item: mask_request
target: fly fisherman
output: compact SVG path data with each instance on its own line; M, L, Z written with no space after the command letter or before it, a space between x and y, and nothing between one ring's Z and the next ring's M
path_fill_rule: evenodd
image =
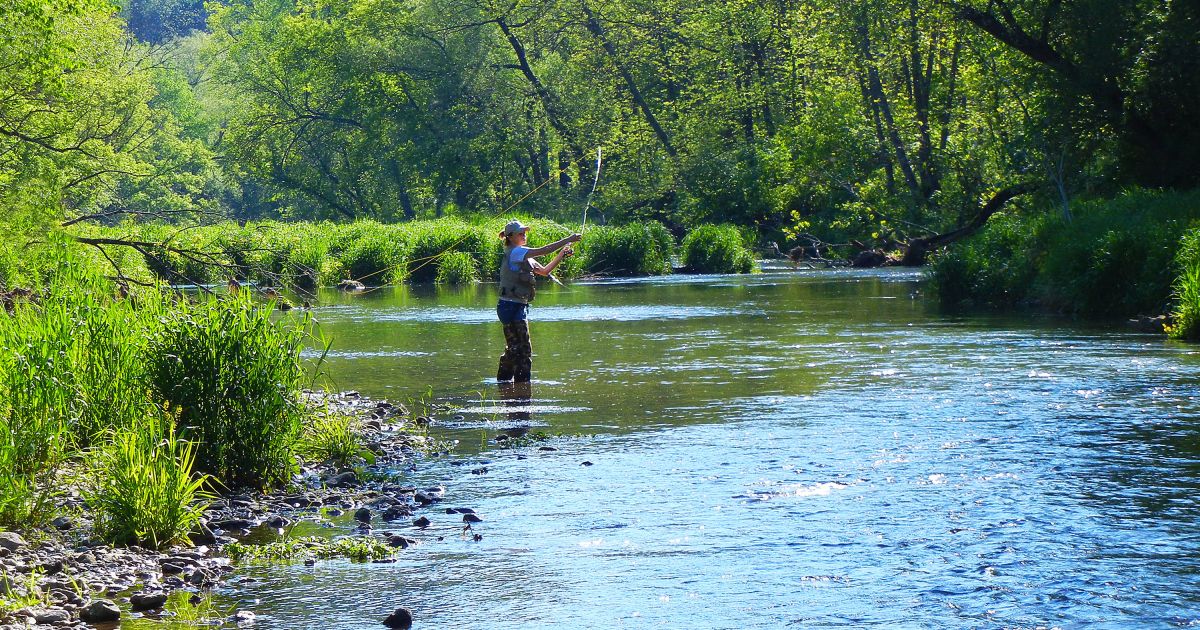
M527 321L528 305L533 301L535 292L535 275L549 276L565 257L574 253L571 244L581 240L581 234L573 234L563 239L538 248L526 247L528 227L523 225L514 219L506 224L500 237L504 239L504 255L500 271L500 295L496 313L503 326L506 348L499 361L497 381L530 382L532 350ZM557 255L547 264L543 265L535 258L558 251Z

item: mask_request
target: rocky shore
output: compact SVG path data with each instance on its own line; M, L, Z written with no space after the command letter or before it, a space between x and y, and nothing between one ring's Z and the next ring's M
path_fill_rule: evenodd
M110 546L94 539L90 520L77 490L64 496L63 515L47 529L22 533L0 532L0 603L0 630L31 627L78 628L114 628L128 618L170 616L163 608L174 592L198 601L202 593L221 584L235 568L226 550L231 544L253 537L279 538L298 521L320 521L353 515L356 533L399 551L417 542L422 522L430 521L419 513L445 498L445 488L412 488L387 471L414 467L421 458L445 455L444 447L422 433L432 418L412 415L404 406L366 398L353 391L334 394L307 392L311 403L356 417L363 443L374 455L374 464L342 469L323 464L304 468L289 487L270 493L239 493L223 495L211 503L199 528L190 535L192 545L159 550ZM240 610L222 620L226 625L245 626L254 624L254 611ZM447 512L463 513L464 524L480 520L469 508L450 508ZM381 530L405 527L406 535ZM14 609L14 602L27 604Z

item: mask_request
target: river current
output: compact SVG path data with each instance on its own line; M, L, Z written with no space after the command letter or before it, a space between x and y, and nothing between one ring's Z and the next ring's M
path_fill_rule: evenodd
M314 314L333 345L325 366L335 387L397 400L421 397L428 388L458 409L437 417L434 434L458 443L454 456L423 462L405 478L409 484L446 486L446 502L426 512L434 524L392 564L340 561L248 568L219 597L255 611L260 628L376 628L397 605L411 609L418 628L891 628L1180 627L1200 624L1200 348L1112 328L1044 318L980 317L940 313L915 271L778 271L751 276L692 276L584 283L540 292L531 314L535 378L529 393L501 390L492 377L504 342L494 314L494 287L386 289L355 297L326 294ZM527 429L559 437L504 449L495 436ZM445 506L472 507L484 520L464 536L460 517L443 514Z

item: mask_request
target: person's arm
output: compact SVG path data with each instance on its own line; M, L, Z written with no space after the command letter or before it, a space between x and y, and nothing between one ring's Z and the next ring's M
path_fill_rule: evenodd
M581 235L576 233L547 245L536 248L531 248L526 251L525 258L527 259L542 256L557 251L567 245L581 240Z
M549 276L565 257L573 253L572 248L568 245L562 248L555 257L548 264L543 265L534 259L528 259L531 265L534 273L543 276Z

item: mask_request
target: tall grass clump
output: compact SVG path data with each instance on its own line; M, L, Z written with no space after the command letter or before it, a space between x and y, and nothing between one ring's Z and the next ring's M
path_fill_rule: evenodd
M696 273L752 273L756 268L754 255L739 229L732 225L710 225L699 225L686 235L681 244L683 265L690 271Z
M583 256L583 263L589 273L616 276L644 276L669 274L672 270L671 259L675 243L671 234L662 224L654 221L627 224L623 226L599 226L588 229L578 247Z
M304 372L300 356L307 324L288 320L272 321L269 310L256 308L246 299L208 300L195 304L183 304L163 318L161 327L151 334L147 365L148 380L156 398L179 410L178 420L183 438L197 442L196 467L229 486L270 487L287 480L295 467L293 451L304 410L299 396Z
M436 261L437 271L435 282L439 284L471 284L479 281L479 272L476 265L476 259L466 252L450 252L439 257Z
M938 258L931 271L934 288L945 304L966 303L991 306L1034 305L1059 312L1088 317L1122 317L1164 313L1169 308L1176 271L1176 253L1187 226L1200 219L1200 191L1184 192L1130 190L1115 198L1075 201L1070 222L1052 211L1028 218L995 216L981 232Z
M1166 329L1169 337L1195 341L1200 339L1200 228L1193 228L1187 232L1181 240L1179 249L1176 255L1176 270L1177 274L1174 286L1175 305L1172 312L1171 323Z
M957 244L933 257L929 273L933 289L942 305L959 306L985 304L993 306L1011 307L1027 300L1037 272L1034 255L1030 250L1032 243L1029 234L1036 231L1034 220L1010 215L993 217L987 229L970 242Z
M14 303L11 312L0 309L0 422L0 525L35 525L46 520L59 489L57 473L78 447L90 443L102 427L126 425L141 414L146 401L139 356L145 324L125 301L112 299L112 286L91 272L83 261L64 249L56 264L57 271L35 301Z
M196 445L177 436L174 419L169 409L163 409L156 413L147 414L132 426L114 430L110 439L92 451L93 483L85 495L86 504L95 512L94 530L103 539L116 544L135 544L157 548L180 541L198 524L211 495L205 490L208 476L192 474L196 455Z

